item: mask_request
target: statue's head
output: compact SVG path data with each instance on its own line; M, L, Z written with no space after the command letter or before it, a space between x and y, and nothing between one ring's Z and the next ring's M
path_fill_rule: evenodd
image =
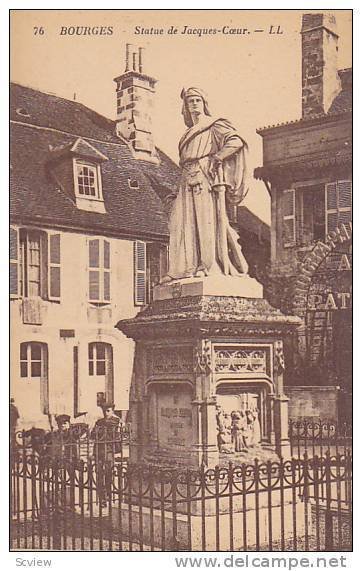
M186 126L191 127L193 124L192 115L190 114L195 113L202 114L210 116L211 114L208 108L207 96L203 90L193 87L186 89L184 88L181 93L181 97L183 100L183 105L182 112Z

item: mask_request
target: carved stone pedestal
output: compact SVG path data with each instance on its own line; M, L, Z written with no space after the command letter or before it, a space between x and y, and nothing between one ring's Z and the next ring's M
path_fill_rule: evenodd
M283 339L294 332L299 323L298 317L284 315L259 296L251 297L213 295L208 284L208 295L204 295L205 288L194 281L188 290L194 295L183 295L182 285L159 286L156 300L133 319L119 321L117 327L136 342L133 380L131 385L130 408L132 430L130 446L130 462L147 462L168 466L216 466L225 455L240 462L243 452L249 456L254 448L284 455L288 449L288 424L287 401L283 389Z

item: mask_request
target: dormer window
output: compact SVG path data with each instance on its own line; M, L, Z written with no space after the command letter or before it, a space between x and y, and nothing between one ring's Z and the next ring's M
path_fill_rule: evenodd
M91 198L98 200L102 200L101 191L100 166L96 165L92 165L92 164L76 160L77 184L77 194L82 197Z
M49 147L50 160L49 161L49 171L54 180L57 188L69 195L73 202L75 202L77 208L90 212L96 212L102 214L106 212L103 198L102 185L102 174L103 166L109 159L98 149L82 138L78 138L75 142L62 144L55 147Z
M78 158L73 158L73 167L74 181L76 204L78 208L84 210L92 212L105 213L102 190L101 167L99 163L94 162Z

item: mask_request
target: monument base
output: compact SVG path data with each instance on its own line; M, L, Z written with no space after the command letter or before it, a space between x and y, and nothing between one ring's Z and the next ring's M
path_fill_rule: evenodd
M194 277L190 278L186 278L155 286L153 292L153 297L154 301L172 299L176 297L195 296L228 296L261 299L263 298L263 286L255 279L247 275L235 276L226 276L221 274L200 278Z
M133 319L119 321L117 327L136 342L133 378L130 395L130 420L132 427L130 446L130 461L135 464L144 462L165 466L214 467L225 461L227 451L232 449L235 463L243 463L243 455L249 464L258 454L252 458L252 447L262 442L270 458L262 457L261 461L272 460L275 452L284 457L288 457L288 399L284 396L283 383L284 360L283 353L283 339L292 336L300 322L298 317L284 315L262 298L262 286L250 277L215 276L202 278L191 278L157 286L154 291L155 300ZM251 449L246 453L242 454L242 449Z

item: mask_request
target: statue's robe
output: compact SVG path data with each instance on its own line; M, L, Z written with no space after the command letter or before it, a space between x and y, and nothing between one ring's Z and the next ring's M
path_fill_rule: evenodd
M235 275L247 273L248 267L238 242L238 235L230 225L226 214L221 221L220 208L217 204L217 192L211 188L216 181L210 171L212 155L216 154L222 160L223 176L224 181L229 187L228 197L233 204L237 204L242 196L245 179L245 152L246 144L227 120L206 117L186 131L179 144L180 164L182 171L180 186L170 215L170 237L169 278L178 279L196 275L230 274ZM226 232L227 238L228 259L226 265L221 250L221 232Z

